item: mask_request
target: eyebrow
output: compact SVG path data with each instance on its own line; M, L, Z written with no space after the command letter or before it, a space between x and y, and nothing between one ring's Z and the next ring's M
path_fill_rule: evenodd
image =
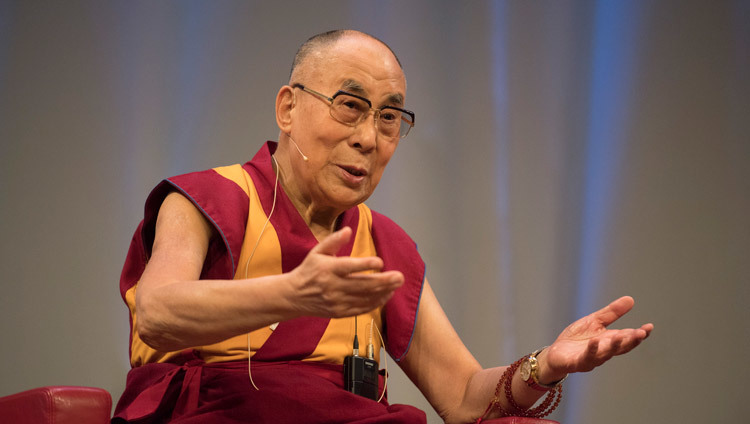
M363 95L367 94L363 86L358 82L354 80L348 79L341 84L341 88L343 91L347 91L355 94L365 96Z
M347 79L341 83L341 90L345 91L365 97L367 97L367 93L363 86L357 81L351 79ZM403 96L399 93L395 93L387 96L386 103L401 106L404 104L404 100Z

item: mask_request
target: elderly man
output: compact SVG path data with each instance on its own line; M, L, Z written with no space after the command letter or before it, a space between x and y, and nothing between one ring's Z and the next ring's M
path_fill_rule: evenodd
M326 423L425 422L424 413L410 406L390 405L381 397L383 379L375 383L377 396L357 394L356 375L344 377L343 364L362 366L353 345L357 334L367 347L368 364L379 362L380 332L386 349L446 422L464 423L501 415L542 415L559 403L560 383L568 373L588 371L617 355L628 352L648 336L653 326L621 330L605 329L634 305L627 296L569 326L548 348L523 357L511 366L482 369L453 330L425 278L425 267L411 239L391 221L362 204L372 194L399 142L414 124L414 114L405 109L406 80L398 59L384 43L361 32L346 30L319 34L302 45L295 58L290 80L276 95L276 118L280 131L278 144L270 142L248 163L169 178L156 187L147 200L145 217L134 237L122 275L121 291L131 313L131 371L113 422L287 422ZM546 393L545 401L537 408L529 409Z

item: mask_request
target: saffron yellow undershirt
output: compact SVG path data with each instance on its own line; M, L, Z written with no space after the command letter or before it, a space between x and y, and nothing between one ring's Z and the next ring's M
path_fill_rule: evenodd
M270 222L263 228L268 218L264 211L253 182L248 173L238 164L214 169L217 173L238 185L249 197L249 214L244 238L234 279L254 278L269 275L277 275L282 273L281 250L276 230ZM303 360L342 364L344 357L351 354L354 334L354 317L338 319L331 319L319 343L313 353ZM135 367L148 363L167 362L181 352L162 352L154 350L141 340L136 330L135 292L137 288L137 284L126 292L126 302L130 310L132 321L131 365ZM211 345L195 347L199 354L207 363L248 359L247 334L242 334ZM376 256L372 235L372 216L368 207L361 203L359 207L359 221L351 256L355 257ZM368 340L371 319L381 329L381 307L368 313L358 316L357 331L363 353ZM250 350L253 355L265 342L272 333L271 328L267 326L250 333ZM373 332L373 342L375 350L375 359L379 362L380 342L377 332ZM249 264L248 260L257 242L258 245Z

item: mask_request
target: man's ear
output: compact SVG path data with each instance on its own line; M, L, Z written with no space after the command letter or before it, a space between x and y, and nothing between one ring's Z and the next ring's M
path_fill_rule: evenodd
M295 105L295 97L292 87L286 85L280 88L277 94L275 107L277 124L281 132L288 134L291 132L292 113L291 112Z

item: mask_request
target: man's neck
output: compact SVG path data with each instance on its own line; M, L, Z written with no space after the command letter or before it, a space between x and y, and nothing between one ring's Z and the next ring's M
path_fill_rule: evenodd
M279 172L279 182L284 191L306 224L318 241L322 240L336 230L336 226L339 216L345 211L340 211L330 207L320 207L308 197L304 196L292 181L293 173L286 173L285 170L293 168L289 158L288 144L280 143L278 148L273 156L277 159L273 163L274 168L279 167L279 169L275 171Z

